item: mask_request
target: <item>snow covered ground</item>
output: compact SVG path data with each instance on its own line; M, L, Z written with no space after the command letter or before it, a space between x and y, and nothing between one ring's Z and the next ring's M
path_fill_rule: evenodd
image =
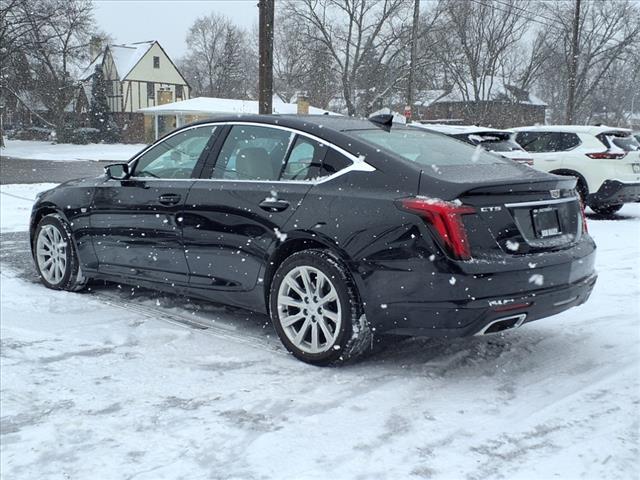
M600 277L588 304L504 334L451 341L420 339L402 341L357 364L341 368L315 368L296 361L285 352L264 316L122 286L95 286L86 295L49 291L35 282L24 233L2 234L0 395L2 404L0 472L5 479L334 479L632 479L640 476L640 204L624 206L617 220L589 219L589 228L599 246L597 264ZM7 204L6 193L27 198L45 186L2 186L2 218L20 203L19 197ZM9 233L27 225L16 217L7 224Z
M40 183L38 184L26 184L0 185L0 232L12 232L27 231L29 227L29 221L31 209L37 193L53 188L58 184L51 183Z
M131 158L135 154L147 146L144 144L90 144L86 145L64 144L54 144L50 142L38 141L12 140L6 140L6 147L0 148L0 154L4 157L10 157L37 160L67 161L82 160L89 160L96 161L100 160L117 161L125 161Z

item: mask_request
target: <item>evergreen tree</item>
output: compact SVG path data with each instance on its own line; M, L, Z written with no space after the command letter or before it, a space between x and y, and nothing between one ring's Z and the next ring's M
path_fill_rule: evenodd
M119 139L119 129L110 112L107 97L107 86L101 66L97 65L92 80L92 95L89 114L91 127L95 128L99 130L98 138L102 141L109 142L117 142Z

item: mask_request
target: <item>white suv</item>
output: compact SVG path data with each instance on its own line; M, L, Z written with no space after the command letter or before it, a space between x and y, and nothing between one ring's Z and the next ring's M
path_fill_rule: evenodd
M534 168L555 174L573 176L578 179L577 189L585 204L597 213L609 215L616 212L626 203L640 201L640 144L631 134L631 130L604 126L537 126L516 128L514 139L534 158Z

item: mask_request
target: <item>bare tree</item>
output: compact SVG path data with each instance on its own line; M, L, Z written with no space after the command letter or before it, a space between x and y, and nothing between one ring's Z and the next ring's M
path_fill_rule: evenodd
M443 10L441 18L442 27L439 31L439 44L438 53L447 82L457 86L464 100L481 101L489 99L497 76L501 76L511 49L515 47L522 38L528 24L522 14L527 4L521 0L501 0L499 4L491 0L480 1L462 0L443 0L441 6Z
M245 98L249 90L246 71L251 60L252 53L248 45L247 32L235 25L226 17L214 13L209 15L198 18L190 28L186 39L189 50L189 54L180 61L181 69L198 94L215 97L232 98Z
M404 0L290 0L285 5L285 13L305 27L304 33L309 42L318 42L324 45L334 61L340 81L343 96L348 114L353 115L357 112L356 93L358 81L362 79L362 72L367 70L365 63L372 65L388 65L400 52L403 46L399 43L403 37L402 33L411 25L407 14L410 4ZM378 85L377 90L391 89L390 85ZM391 82L396 85L399 79L397 75Z
M575 77L575 92L571 109L575 114L575 119L580 122L588 121L592 114L592 103L598 92L614 79L609 73L621 62L634 61L634 54L640 41L640 6L635 2L628 0L602 0L597 2L583 2L578 33L577 63ZM550 27L545 46L547 58L544 68L544 73L539 82L538 88L547 92L552 108L552 120L556 122L564 120L564 108L568 100L567 86L569 73L568 69L572 54L571 42L572 32L571 20L572 3L545 4L546 16L558 19Z
M2 64L16 65L16 61L22 66L21 78L11 78L11 83L3 85L4 89L15 93L21 90L29 90L48 110L50 118L59 131L64 125L64 110L74 97L76 86L74 75L77 69L87 58L87 43L94 30L91 0L12 0L7 11L2 10Z
M305 90L305 81L310 68L309 50L304 33L304 28L297 20L278 11L275 24L274 39L274 91L283 101L288 102L297 91Z

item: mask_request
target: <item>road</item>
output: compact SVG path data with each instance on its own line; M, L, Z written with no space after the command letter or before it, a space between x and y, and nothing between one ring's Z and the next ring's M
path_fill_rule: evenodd
M0 159L0 184L33 183L61 183L68 180L82 177L99 176L103 171L103 167L114 162L106 161L63 161L29 160L2 156Z

